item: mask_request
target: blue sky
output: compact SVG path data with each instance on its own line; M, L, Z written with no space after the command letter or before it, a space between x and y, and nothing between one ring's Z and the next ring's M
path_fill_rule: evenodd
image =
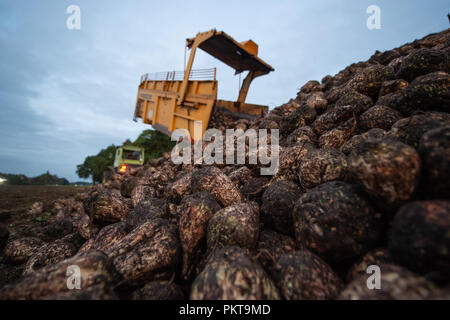
M0 6L0 172L21 173L33 176L49 170L72 181L78 180L75 170L87 155L95 154L102 148L111 144L120 144L127 138L135 139L140 132L150 127L131 121L140 74L153 71L183 70L185 38L213 28L224 31L239 41L250 39L259 44L259 56L274 67L276 71L254 81L246 101L275 107L289 100L306 81L313 79L319 80L327 74L333 75L353 62L366 60L377 50L387 50L449 27L447 14L450 10L448 1L435 0L431 1L400 0L394 1L299 1L171 1L97 1L72 0L48 1L2 0ZM218 67L219 98L236 100L238 91L238 78L229 67L202 52L197 55L194 68ZM367 7L374 4L381 8L381 30L370 30L366 28ZM81 30L68 30L66 7L73 4L81 8Z

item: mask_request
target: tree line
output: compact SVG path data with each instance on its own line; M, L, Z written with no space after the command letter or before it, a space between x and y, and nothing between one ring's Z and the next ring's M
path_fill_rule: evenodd
M52 175L48 170L47 172L38 176L34 177L28 177L22 174L12 174L0 173L0 177L5 180L4 184L13 185L69 185L70 183L66 178L60 178L56 175Z
M79 177L84 179L91 178L94 184L102 182L103 173L111 167L113 166L116 149L120 146L112 145L100 150L98 154L89 156L87 156L82 164L77 165L77 169L76 172ZM168 136L157 131L153 130L144 130L133 143L129 138L125 141L124 145L129 144L144 148L144 159L145 163L151 160L162 156L163 152L171 151L176 142L172 142Z

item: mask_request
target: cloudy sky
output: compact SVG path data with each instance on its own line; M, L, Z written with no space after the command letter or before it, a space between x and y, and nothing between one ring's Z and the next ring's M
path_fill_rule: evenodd
M45 1L1 0L0 8L0 172L21 173L34 176L49 170L72 181L79 180L75 172L77 164L107 145L120 144L127 138L135 139L142 130L150 127L131 121L140 74L153 71L183 70L185 38L213 28L224 31L239 41L251 39L259 44L259 56L275 68L275 72L254 81L246 101L275 107L289 100L306 81L313 79L319 80L327 74L333 75L351 63L367 59L377 50L387 50L449 27L447 16L450 7L448 1L399 0L395 1L370 0L350 1L264 1L260 0L238 1L163 1L49 0ZM236 100L238 91L238 79L229 67L201 52L198 56L193 68L218 67L219 97L223 99ZM81 10L81 30L69 30L66 26L67 15L66 10L69 5L78 5ZM381 30L369 30L366 25L368 5L377 4L381 10Z

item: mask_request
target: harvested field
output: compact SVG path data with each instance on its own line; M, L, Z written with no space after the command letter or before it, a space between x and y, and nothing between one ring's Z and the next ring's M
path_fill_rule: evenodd
M230 165L174 164L168 154L144 166L130 170L124 176L116 175L109 182L86 189L42 188L6 188L1 195L3 212L12 211L3 230L2 244L2 270L10 270L11 274L3 283L18 278L0 288L0 299L177 299L183 297L194 299L448 299L450 280L449 130L450 126L450 29L385 52L376 52L368 61L352 64L334 76L325 76L321 82L314 80L303 85L295 98L255 120L241 121L215 115L209 126L219 129L247 129L280 128L280 162L278 172L272 176L260 176L261 163ZM80 290L70 291L63 282L69 265L79 265L82 269ZM371 290L367 285L369 263L380 267L381 290Z
M33 228L42 226L53 214L51 209L55 200L63 198L70 198L81 192L85 191L87 187L59 186L0 186L0 223L8 226L9 232L9 240L19 239L28 236ZM23 271L24 265L5 264L3 256L0 256L0 286L19 277ZM36 215L30 211L30 206L40 201L43 205L43 209L42 213Z

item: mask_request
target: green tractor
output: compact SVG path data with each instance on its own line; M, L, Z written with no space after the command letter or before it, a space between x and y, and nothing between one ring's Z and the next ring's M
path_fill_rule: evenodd
M123 145L125 146L118 147L116 151L113 166L111 167L103 173L103 184L107 181L111 180L114 174L125 174L130 168L142 166L144 163L144 148L139 147L130 145Z
M126 172L128 168L142 166L144 163L144 148L134 146L130 145L124 145L124 146L117 148L115 156L114 164L114 168L117 172L122 174Z

